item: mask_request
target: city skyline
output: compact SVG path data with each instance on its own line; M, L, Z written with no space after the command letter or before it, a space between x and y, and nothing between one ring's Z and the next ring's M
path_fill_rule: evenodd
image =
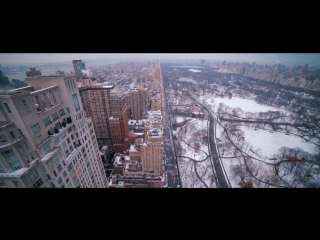
M155 59L166 60L170 59L175 60L198 60L202 59L216 61L237 62L246 62L250 63L255 62L258 64L275 64L279 63L287 65L304 65L308 63L310 67L315 66L320 66L320 53L138 53L82 53L37 53L0 53L0 64L6 65L15 64L33 64L66 62L71 61L74 59L82 59L84 62L89 61L118 60L116 61L129 60L146 60Z

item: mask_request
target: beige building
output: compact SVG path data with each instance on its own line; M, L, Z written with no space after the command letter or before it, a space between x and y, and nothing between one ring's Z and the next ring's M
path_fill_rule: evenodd
M0 134L1 138L0 151L0 187L37 188L75 188L79 187L94 188L107 188L108 184L102 163L91 118L85 116L74 74L70 76L40 76L25 78L29 86L5 92L0 92Z
M162 117L160 111L148 111L147 115L147 119L143 121L145 132L145 139L141 138L137 138L134 143L130 147L129 152L129 156L118 154L120 155L115 156L114 165L114 173L116 173L109 182L109 187L122 187L127 188L140 187L142 188L149 187L153 188L158 187L162 188L164 186L163 165L163 140Z
M136 87L138 88L131 89L130 92L130 107L131 111L132 119L137 120L142 119L148 110L148 92L147 88L144 88L144 87L140 85Z
M82 103L87 116L91 116L98 143L98 144L112 146L113 143L112 138L109 120L109 118L111 115L110 104L109 99L111 90L114 88L114 85L108 85L100 83L97 83L97 81L93 81L90 79L83 79L78 83L79 91Z

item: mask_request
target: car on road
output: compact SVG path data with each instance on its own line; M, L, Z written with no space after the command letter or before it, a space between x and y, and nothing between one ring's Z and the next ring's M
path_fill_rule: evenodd
M176 180L175 179L175 175L176 174L172 173L171 174L172 181Z

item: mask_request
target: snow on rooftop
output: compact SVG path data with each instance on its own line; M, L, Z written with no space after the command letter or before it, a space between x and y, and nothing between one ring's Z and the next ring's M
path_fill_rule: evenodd
M53 150L55 151L52 151L47 154L39 161L44 162L45 162L49 159L56 153L60 150L60 148L56 148L56 149Z

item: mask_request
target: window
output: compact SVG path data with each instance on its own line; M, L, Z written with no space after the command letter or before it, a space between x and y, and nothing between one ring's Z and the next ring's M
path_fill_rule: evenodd
M65 142L64 143L63 141L62 146L65 150L66 146L67 146Z
M69 147L71 154L73 151L73 146L71 144L70 149Z
M10 108L9 107L7 103L3 103L8 112L8 113L12 113Z
M0 180L0 188L3 188L7 187L7 186L4 180Z
M18 181L12 181L15 186L17 187L21 186L21 183Z
M60 176L59 179L57 181L60 186L62 182L62 178Z
M57 113L54 113L52 116L53 122L54 122L59 119L59 117Z
M36 184L33 184L34 189L35 188L39 188L43 183L41 178L34 183Z
M2 155L7 159L11 159L15 156L12 150L11 149L3 152L2 151Z
M22 102L26 110L30 110L29 109L25 100L22 100Z
M62 166L60 165L58 165L57 169L59 172L60 173L62 169Z
M59 137L54 140L54 144L57 145L59 142Z
M70 155L69 150L66 150L65 153L67 157Z
M26 142L24 142L26 149L30 149L29 148Z
M62 126L60 122L59 122L55 124L55 128L56 127L58 131L62 128Z
M66 136L66 132L65 131L62 135L62 139Z
M68 107L67 106L67 111L70 115L70 111Z
M31 159L34 160L34 158L32 152L30 152Z
M15 162L10 163L10 166L14 171L22 168L22 167L19 161L15 161Z
M32 132L35 133L39 132L41 129L38 123L34 124L36 125L31 126Z
M71 138L73 141L74 137L73 134L71 134Z
M47 172L47 170L45 166L43 165L41 165L42 168L44 172Z
M56 188L55 187L54 183L51 182L51 183L52 188Z
M61 117L65 115L64 109L62 109L59 111L60 117Z
M45 175L48 177L46 178L51 179L50 175L48 174Z
M35 169L31 171L28 175L28 177L31 183L38 175L37 171Z
M68 171L70 172L71 171L73 167L72 163L70 163L70 164L67 168Z
M57 174L55 170L54 169L53 173L56 178Z
M15 138L14 132L12 130L10 133L13 138Z
M43 143L44 140L41 134L40 136L39 134L38 139L40 143Z
M78 99L77 94L73 94L72 97L74 103L75 109L76 111L80 110L80 107Z
M31 163L30 162L28 158L27 155L25 155L25 159L27 163Z
M70 143L70 139L68 137L67 139L67 143L69 144Z
M37 151L35 151L36 154L39 159L40 157Z
M69 178L68 178L65 180L67 184L69 182Z
M43 121L46 127L50 125L51 123L52 125L51 119L50 121L50 117L46 117L48 118L43 119Z
M21 130L22 129L18 129L19 132L21 136L24 136Z
M46 154L50 152L51 149L49 144L47 144L43 149Z
M53 159L54 163L57 165L59 162L58 156L57 158L56 155Z
M65 170L62 175L63 175L64 179L67 175L67 172Z
M24 152L22 148L21 145L18 145L18 148L21 153L25 153Z

